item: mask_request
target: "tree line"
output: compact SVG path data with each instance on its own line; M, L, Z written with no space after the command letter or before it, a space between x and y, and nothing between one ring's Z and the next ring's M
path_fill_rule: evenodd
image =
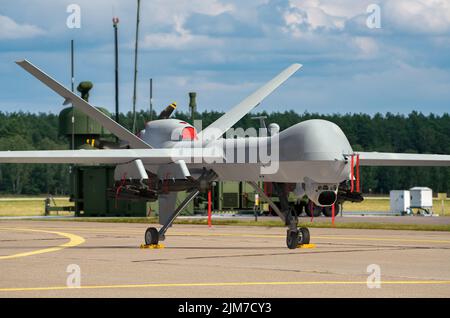
M255 116L267 116L266 123L278 123L282 130L299 122L311 119L324 119L335 123L344 131L355 151L363 151L450 154L450 115L446 113L442 115L431 114L427 115L417 112L412 112L407 115L389 113L371 115L363 114L334 114L298 113L294 111L268 113L264 112L248 114L234 126L244 128L259 127L259 122L251 118ZM58 115L47 113L30 113L18 112L8 113L0 112L0 150L53 150L69 148L69 138L58 135ZM0 194L66 194L70 193L69 176L70 165L22 164L0 164ZM387 194L392 189L407 189L413 186L427 186L432 188L434 192L450 192L450 168L442 167L361 167L362 188L365 193ZM196 119L201 119L204 128L224 113L213 111L205 111L194 115ZM120 124L130 129L133 117L131 113L120 114ZM141 111L137 117L137 126L139 130L144 128L145 123L148 119L148 113ZM190 122L190 113L176 112L174 117ZM154 112L153 119L158 116Z

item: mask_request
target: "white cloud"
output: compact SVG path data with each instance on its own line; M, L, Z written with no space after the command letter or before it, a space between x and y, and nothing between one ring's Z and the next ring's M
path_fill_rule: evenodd
M294 37L298 37L308 32L319 30L343 30L345 27L345 22L349 19L362 13L366 9L356 2L354 6L348 4L348 0L346 5L338 5L332 1L306 0L290 0L286 2L288 7L284 9L283 14L285 25L284 31L291 33Z
M187 102L187 91L198 90L202 106L225 110L291 62L301 62L305 67L275 94L264 103L266 109L283 109L295 107L331 111L340 110L338 105L357 111L367 95L371 97L370 107L380 103L409 110L416 100L433 111L444 112L450 97L446 92L450 67L445 55L450 47L450 39L448 26L449 0L249 0L153 0L142 1L140 34L142 53L139 59L138 103L145 105L148 96L148 77L153 77L160 107L173 100ZM115 14L120 16L121 72L121 105L130 105L132 93L133 57L136 3L117 0L76 0L82 6L82 29L69 31L64 23L67 16L65 8L71 0L41 0L37 2L26 0L16 0L2 7L2 13L23 24L36 25L45 30L45 42L40 39L17 41L1 48L11 54L11 59L1 59L0 68L5 80L16 79L17 67L9 62L19 56L25 55L60 79L67 78L67 40L76 35L78 61L84 61L77 69L78 79L89 78L96 83L93 99L100 105L113 105L114 82L111 73L113 58L111 16L111 3L115 4ZM379 3L382 9L382 30L368 29L366 25L366 9L369 3ZM397 66L397 61L427 68L442 69L442 77L426 76L426 86L420 86L424 80L422 75L437 75L425 69L417 73ZM40 84L29 81L38 88L25 97L32 106L46 91ZM14 89L22 84L22 78L18 76L16 82L10 83L11 99L21 95ZM224 20L233 27L223 32L218 32L223 25ZM56 56L49 56L51 47ZM29 52L22 52L25 44ZM434 100L426 92L433 92ZM4 30L0 27L0 40Z
M169 0L154 0L142 2L141 15L141 22L144 30L149 33L157 27L158 28L171 25L175 19L180 19L184 22L187 18L193 14L202 14L210 16L216 16L223 13L233 11L234 6L230 4L223 4L222 1L216 0L193 0L189 1ZM135 6L130 11L128 2L121 1L119 6L131 14L130 18L134 21L135 17Z
M188 15L192 13L197 13L214 16L233 10L234 6L230 4L224 4L220 1L216 0L193 0L189 1L167 0L158 0L150 2L148 6L157 11L157 17L160 19L171 19L173 16Z
M347 19L347 20L366 12L367 6L372 3L376 3L378 1L370 0L352 0L354 1L346 0L331 0L325 1L316 1L316 5L320 7L326 14ZM294 2L298 2L300 0L291 0Z
M214 39L208 36L200 35L194 35L188 30L184 28L184 18L180 16L174 16L173 21L173 31L165 33L152 33L145 36L142 44L143 48L152 49L193 49L201 47L219 46L222 42L220 40Z
M149 3L143 7L143 12L151 12L151 21L157 20L161 25L171 27L170 32L155 32L147 31L143 37L142 47L148 49L176 49L174 50L204 48L221 46L222 41L206 35L200 35L194 34L184 26L186 19L191 15L196 13L213 16L232 11L234 6L230 4L222 4L222 2L217 0L194 0L189 2L173 0L158 0ZM144 30L150 29L149 25L144 26Z
M383 5L383 12L391 24L403 31L414 33L436 33L440 34L450 32L450 1L446 0L397 0L393 1L386 1Z
M363 58L371 58L376 56L378 52L379 48L379 47L377 43L373 38L367 37L359 37L359 36L353 38L353 42L356 47L357 47L360 53L360 57Z
M366 16L366 9L369 4L374 3L378 3L382 9L382 26L391 32L424 33L445 34L450 32L450 0L379 0L377 1L369 0L287 0L284 3L283 15L285 24L285 30L290 31L294 36L298 36L308 32L319 30L344 30L346 23L351 20L356 23L356 18ZM355 30L346 29L347 33ZM364 18L358 21L361 22L366 20Z
M0 40L17 39L30 38L44 34L44 30L41 29L33 25L27 24L19 24L12 19L6 16L0 15Z

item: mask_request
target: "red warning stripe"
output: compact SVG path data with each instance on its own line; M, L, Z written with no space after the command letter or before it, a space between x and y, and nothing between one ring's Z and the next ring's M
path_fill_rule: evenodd
M351 190L351 192L354 192L354 155L351 155L351 159L350 174Z
M360 192L360 168L359 170L360 162L360 157L358 153L356 156L356 192Z
M208 227L211 227L212 225L212 205L211 190L209 190L208 193Z
M335 226L335 202L332 206L332 225Z

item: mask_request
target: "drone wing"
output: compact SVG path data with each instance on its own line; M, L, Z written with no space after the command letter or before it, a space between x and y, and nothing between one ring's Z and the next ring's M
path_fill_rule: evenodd
M450 155L426 154L414 154L392 153L370 152L359 152L361 166L450 166Z
M183 160L187 163L194 162L209 162L223 158L212 153L210 154L200 149L193 149L171 148L169 149L125 149L103 150L62 150L40 151L0 151L0 163L27 163L74 164L121 164L130 162L139 159L145 164L167 164Z
M235 106L228 112L214 122L198 134L198 138L206 143L218 139L229 129L242 118L259 104L263 100L282 84L297 71L303 66L300 64L293 64L287 68L270 81Z
M71 103L76 108L95 120L119 138L129 143L130 147L138 149L141 148L152 148L151 146L109 117L69 90L35 66L26 60L16 61L16 63L47 86L65 99L64 105Z

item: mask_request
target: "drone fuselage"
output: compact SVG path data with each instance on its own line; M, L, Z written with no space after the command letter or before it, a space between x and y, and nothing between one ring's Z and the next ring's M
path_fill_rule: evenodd
M198 176L204 168L214 170L218 176L217 181L259 181L304 184L313 184L336 185L349 178L350 166L346 159L353 151L348 140L342 130L334 123L323 120L309 120L294 125L279 133L269 137L223 138L207 143L198 140L190 141L177 141L169 140L160 144L166 148L177 148L181 151L197 150L201 149L206 153L214 153L217 158L211 161L203 160L198 162L188 160L186 164L192 176ZM157 173L159 165L146 165L147 170ZM153 140L158 137L153 136Z

